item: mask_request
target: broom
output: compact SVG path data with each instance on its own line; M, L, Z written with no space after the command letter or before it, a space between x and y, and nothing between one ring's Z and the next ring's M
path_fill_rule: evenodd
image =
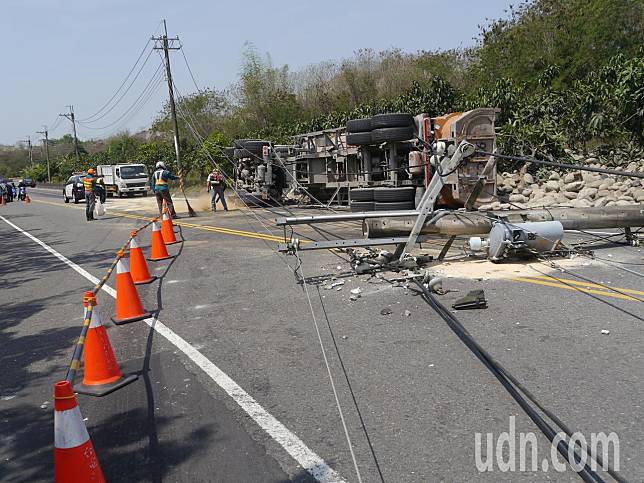
M184 181L183 170L179 171L180 184L180 188L187 206L190 218L191 217L196 217L197 215L196 213L189 203L184 189Z

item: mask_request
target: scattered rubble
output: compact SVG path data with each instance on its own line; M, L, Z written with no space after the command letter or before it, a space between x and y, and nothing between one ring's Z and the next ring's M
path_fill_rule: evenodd
M391 308L387 307L385 308L383 308L380 312L380 314L384 316L389 315L393 312L392 311Z

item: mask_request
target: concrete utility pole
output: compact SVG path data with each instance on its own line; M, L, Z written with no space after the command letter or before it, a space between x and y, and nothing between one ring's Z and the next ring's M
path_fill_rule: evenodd
M70 110L70 113L59 114L59 116L65 117L71 121L73 126L74 141L75 153L77 161L80 163L81 159L80 158L80 154L78 144L78 140L76 131L75 116L74 112L73 105L68 106Z
M30 136L27 136L27 139L22 141L27 143L29 151L29 154L30 166L33 166L33 155L32 144L30 138Z
M47 177L48 183L51 183L50 166L50 160L48 142L48 133L47 126L43 126L44 130L45 131L39 131L36 133L43 134L44 134L45 137L43 141L44 143L46 153L47 171Z
M166 76L169 92L169 100L174 132L174 141L177 166L179 172L179 176L183 179L183 175L180 158L179 131L176 110L172 77L170 64L169 51L172 50L178 50L181 48L170 46L170 42L179 41L178 37L168 38L166 22L164 18L163 22L164 26L164 35L161 37L151 37L156 42L161 42L161 47L155 46L154 50L163 50L165 58Z

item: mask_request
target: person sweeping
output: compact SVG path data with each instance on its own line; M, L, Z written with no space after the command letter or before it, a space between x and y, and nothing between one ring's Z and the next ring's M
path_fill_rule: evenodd
M160 214L163 214L163 204L165 200L173 220L179 218L175 211L169 189L169 180L179 180L179 177L175 175L167 169L165 163L159 160L156 165L151 182L151 190L155 194Z

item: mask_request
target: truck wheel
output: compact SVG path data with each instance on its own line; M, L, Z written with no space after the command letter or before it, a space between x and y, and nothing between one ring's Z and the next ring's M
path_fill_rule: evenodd
M413 126L413 115L406 113L389 113L385 114L379 114L372 117L371 122L372 129L403 127L408 127Z
M396 127L376 129L371 132L372 143L377 144L385 142L390 142L405 141L414 138L415 130L409 126L407 127Z
M63 192L64 201L65 203L69 203L70 199L67 197L65 192Z
M414 201L402 201L400 202L374 202L375 211L389 211L410 210L415 210L415 205Z
M367 145L372 144L372 139L371 132L358 132L356 133L348 133L346 137L346 141L348 145L358 146L363 145Z
M374 201L379 202L399 202L414 201L416 188L414 187L399 187L395 188L380 188L374 189L373 196Z
M370 201L352 201L350 205L350 209L352 213L353 212L374 211L374 202Z
M367 132L371 131L372 127L370 117L365 119L354 119L347 121L346 128L347 133L356 133Z
M79 203L79 199L75 194L74 196L74 204L78 204Z
M350 190L350 197L352 204L355 200L356 202L365 201L374 201L374 188L357 188Z
M148 196L148 192L146 191L145 190L142 194L143 197L147 197Z

